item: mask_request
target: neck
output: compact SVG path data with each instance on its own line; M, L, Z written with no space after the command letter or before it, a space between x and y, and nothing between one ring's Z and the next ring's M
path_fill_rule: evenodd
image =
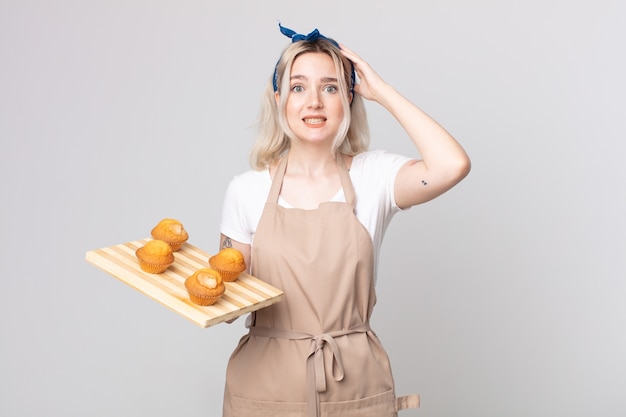
M292 174L313 176L324 175L330 172L335 172L337 168L336 157L332 155L331 151L327 148L309 147L305 148L296 146L290 149L288 157L289 158L287 170Z

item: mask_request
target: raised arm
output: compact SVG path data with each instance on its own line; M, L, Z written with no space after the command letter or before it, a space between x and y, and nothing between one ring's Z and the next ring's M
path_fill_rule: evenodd
M416 147L422 159L411 161L401 168L395 181L395 194L396 202L400 207L405 208L428 201L444 193L458 183L469 173L471 165L469 157L461 146L447 131L428 115L389 85L364 61L358 55L341 45L342 51L353 63L360 82L355 87L355 91L368 100L375 101L388 110L404 129Z

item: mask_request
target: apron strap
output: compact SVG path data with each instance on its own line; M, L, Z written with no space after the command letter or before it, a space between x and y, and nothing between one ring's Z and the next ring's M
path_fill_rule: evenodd
M287 153L281 160L275 172L270 191L268 195L267 202L271 202L274 203L278 202L280 191L282 187L282 183L283 179L286 169L288 157Z
M400 411L405 409L414 408L420 408L420 399L419 394L412 394L396 398L396 411Z
M337 155L337 160L339 171L339 173L346 201L353 209L356 207L356 196L352 182L349 175L349 172L345 165L344 159L339 152Z

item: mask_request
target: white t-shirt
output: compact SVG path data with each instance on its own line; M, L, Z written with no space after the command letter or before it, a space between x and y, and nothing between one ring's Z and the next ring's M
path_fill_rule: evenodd
M401 210L396 204L394 196L394 185L396 176L399 170L410 158L380 150L362 152L353 158L349 173L356 195L356 216L370 234L374 248L374 258L375 272L377 269L378 257L384 234L394 214ZM271 185L269 170L257 171L251 170L234 177L228 186L224 200L220 232L238 242L253 245L256 231ZM342 188L331 201L346 201ZM279 204L284 207L290 208L290 205L280 197Z

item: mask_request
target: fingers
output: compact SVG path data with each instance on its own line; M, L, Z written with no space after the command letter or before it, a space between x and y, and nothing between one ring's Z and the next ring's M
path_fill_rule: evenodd
M363 79L365 77L366 73L370 74L373 72L368 63L364 61L361 57L349 49L344 46L345 45L340 44L340 49L343 55L350 60L354 64L356 73L359 77Z
M340 44L340 49L344 56L356 64L360 62L363 62L361 58L355 53L349 49L347 48L342 44Z
M355 71L360 78L363 78L362 70L364 66L363 60L356 54L341 44L340 49L343 55L353 63Z
M355 85L355 91L370 101L374 97L372 87L380 85L382 81L376 72L358 55L346 47L342 44L340 44L340 49L343 55L353 63L356 74L358 77L358 81Z

